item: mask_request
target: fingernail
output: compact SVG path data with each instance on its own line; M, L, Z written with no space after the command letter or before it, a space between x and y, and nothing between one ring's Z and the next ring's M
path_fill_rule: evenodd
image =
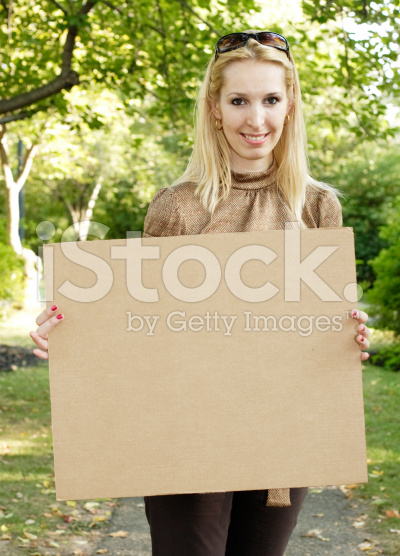
M366 328L365 325L363 325L362 330L363 332Z
M61 319L63 319L63 315L61 314L59 314L55 317L60 320Z
M364 337L363 338L362 336L361 341L364 342Z
M357 311L352 311L352 317L356 317L357 315Z
M56 311L57 310L57 306L55 305L54 304L51 308L51 311Z

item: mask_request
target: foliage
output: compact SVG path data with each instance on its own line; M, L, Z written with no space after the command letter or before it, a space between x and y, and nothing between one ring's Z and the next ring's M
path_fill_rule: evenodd
M64 46L71 31L77 34L73 49L72 68L79 76L81 90L87 90L98 84L110 90L119 91L127 109L135 110L135 101L151 97L154 101L148 116L158 117L165 127L176 131L186 119L186 112L197 84L198 71L212 52L212 46L227 28L244 19L247 12L260 10L254 0L231 2L228 10L224 2L203 3L199 5L191 0L174 2L163 0L126 0L117 6L96 0L68 2L64 0L58 2L26 0L13 4L10 19L4 4L0 11L6 31L0 40L4 78L0 80L0 97L18 98L25 91L28 83L30 92L35 91L53 80L61 67ZM55 95L31 104L26 109L33 111L55 107L63 114L68 110L65 89ZM96 120L84 108L81 115L96 126ZM81 13L89 3L93 6L85 14Z
M368 473L368 483L357 485L351 485L348 495L353 497L353 502L357 504L357 498L367 502L369 511L364 526L374 534L378 534L386 556L399 556L399 535L390 531L394 529L400 529L400 520L398 512L400 508L400 477L398 471L400 456L400 428L398 424L398 403L400 392L400 384L398 374L373 366L368 362L363 369L363 384L365 415Z
M379 230L384 226L390 213L393 209L394 201L400 193L400 183L398 178L400 171L399 141L387 140L369 144L364 142L354 146L352 150L343 152L342 146L331 145L331 151L327 148L324 153L324 158L312 154L312 166L319 178L338 187L346 196L341 200L343 212L343 224L353 228L355 236L355 246L357 262L357 277L365 289L372 285L375 278L375 273L371 265L371 260L377 256L381 249L388 245L388 240L383 236L379 234Z
M16 253L11 246L5 243L5 236L4 229L5 227L4 218L0 218L0 319L3 315L1 313L6 312L9 305L17 307L23 303L24 295L24 291L26 280L24 259Z
M371 356L371 362L376 365L384 367L392 371L400 371L400 342L392 345L381 348L378 353Z
M396 335L400 337L400 221L398 217L400 210L400 197L397 203L393 210L387 225L383 227L380 234L382 238L388 242L388 247L382 249L378 256L371 263L376 274L376 279L373 287L368 293L368 303L370 303L372 312L377 314L376 324L383 329L393 330Z
M321 0L313 1L303 0L302 5L304 13L311 21L319 23L323 29L333 21L338 24L334 33L338 42L341 46L341 66L335 73L338 80L347 81L350 86L354 84L365 89L372 84L376 86L378 91L385 92L394 98L399 88L399 66L395 63L398 59L399 35L394 32L397 28L400 15L400 7L398 2L391 2L387 0L343 0L336 2ZM355 39L353 35L355 25L362 33L362 38ZM379 104L374 103L372 107L373 111Z

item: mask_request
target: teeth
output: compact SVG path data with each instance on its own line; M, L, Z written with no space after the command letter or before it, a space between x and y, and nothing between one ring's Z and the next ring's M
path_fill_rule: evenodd
M266 136L268 134L266 134L262 136L254 136L242 134L248 139L251 140L260 140Z

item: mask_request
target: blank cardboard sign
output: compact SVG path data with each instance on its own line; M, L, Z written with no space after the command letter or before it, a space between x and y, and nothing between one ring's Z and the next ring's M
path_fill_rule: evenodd
M55 303L66 318L49 335L49 359L53 439L57 500L62 500L333 485L367 482L367 472L360 350L355 340L357 322L350 317L350 310L357 307L354 240L352 228L300 229L153 238L128 237L124 239L48 244L43 247L47 306Z

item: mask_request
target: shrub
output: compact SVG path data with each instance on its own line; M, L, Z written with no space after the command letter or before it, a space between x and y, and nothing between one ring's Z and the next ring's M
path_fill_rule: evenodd
M17 307L23 305L26 278L25 273L25 267L24 260L20 255L16 254L12 247L0 241L0 314L6 310L8 306L13 306Z
M400 371L400 344L395 344L383 347L382 347L377 354L371 356L371 362L376 365L385 367L393 371Z
M386 226L381 229L380 236L388 241L389 246L381 250L379 254L371 263L376 274L376 278L373 288L367 292L367 301L373 313L377 314L376 321L377 326L383 329L392 330L396 336L400 336L400 221L399 217L400 209L400 202L393 212L393 217Z

